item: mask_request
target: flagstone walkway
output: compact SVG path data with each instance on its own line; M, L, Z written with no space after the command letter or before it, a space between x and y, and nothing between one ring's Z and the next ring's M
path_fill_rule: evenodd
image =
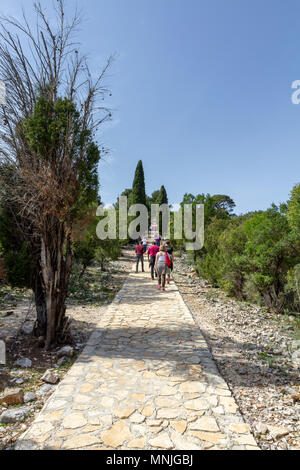
M113 302L102 316L85 349L48 401L30 428L19 440L16 446L16 450L119 449L123 450L158 449L190 450L203 449L257 449L257 445L242 417L227 385L220 375L199 328L195 323L174 282L165 293L158 291L148 272L136 274L132 272Z

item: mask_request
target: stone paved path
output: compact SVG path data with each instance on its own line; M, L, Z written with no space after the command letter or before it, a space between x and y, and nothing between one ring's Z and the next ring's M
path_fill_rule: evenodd
M113 302L102 316L84 351L59 385L56 391L49 399L33 424L17 443L16 449L131 449L176 449L180 450L213 449L257 449L257 445L242 417L227 385L219 374L205 341L174 283L164 293L157 290L148 273L136 275L133 271Z

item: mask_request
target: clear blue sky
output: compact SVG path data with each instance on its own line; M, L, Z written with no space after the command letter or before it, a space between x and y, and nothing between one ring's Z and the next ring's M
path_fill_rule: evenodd
M271 204L286 201L294 184L300 181L300 107L291 103L291 83L300 78L300 0L77 0L65 0L71 12L77 2L85 17L79 36L84 51L88 53L93 69L99 68L108 54L116 52L118 56L107 81L113 93L111 104L114 110L114 121L102 131L101 139L111 150L111 157L100 166L101 194L105 203L112 203L125 188L131 186L137 161L143 159L146 178L146 188L148 195L163 184L167 187L170 203L180 202L185 192L197 193L228 194L237 202L237 213L266 208ZM2 13L19 15L22 3L30 16L31 0L1 0L0 9ZM42 4L49 5L50 0L43 0Z

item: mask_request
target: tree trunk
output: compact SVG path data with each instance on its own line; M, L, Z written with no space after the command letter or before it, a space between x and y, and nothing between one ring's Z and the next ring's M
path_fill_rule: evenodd
M35 280L32 288L34 292L36 309L37 316L34 328L34 335L37 337L46 336L47 326L47 319L46 302L42 279L42 274L38 271L35 278Z
M48 232L42 240L41 249L41 264L43 280L45 292L47 319L46 349L48 350L54 344L61 343L68 338L67 335L71 333L66 328L69 320L65 317L66 307L66 300L72 264L72 255L70 235L67 235L65 224L52 219L52 230Z

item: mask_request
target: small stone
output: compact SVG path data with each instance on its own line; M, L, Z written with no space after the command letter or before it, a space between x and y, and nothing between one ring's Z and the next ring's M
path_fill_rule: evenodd
M66 357L62 357L58 359L56 363L57 368L61 367L63 364L67 362L67 358Z
M74 349L70 346L64 346L57 352L57 356L58 358L65 357L69 357L69 358L73 357L74 353Z
M15 380L15 383L18 385L22 385L24 383L24 379L20 378L19 378Z
M47 396L52 394L56 387L50 384L45 384L40 387L39 388L36 392L37 396L38 396L42 397Z
M291 432L287 429L283 427L274 426L268 425L268 430L270 434L273 439L277 439L286 435L290 433Z
M255 427L257 432L262 435L267 434L268 430L268 426L266 424L259 422L261 423L257 423Z
M4 424L8 424L15 423L21 421L23 421L28 415L32 408L28 407L19 407L21 408L12 409L4 411L0 416L0 423Z
M34 327L33 326L31 323L27 322L26 324L25 322L21 329L21 332L26 335L31 335L33 332Z
M49 369L49 371L48 369L40 379L48 384L53 384L51 385L57 384L59 380L59 376L56 373Z
M159 436L153 439L150 439L149 442L150 446L157 448L166 449L170 449L174 448L174 446L167 433L161 433Z
M29 392L24 395L24 403L27 403L35 401L37 398L34 392Z
M8 405L15 405L24 403L24 394L23 390L19 388L14 389L10 389L6 388L3 395L0 399L0 403L4 403Z
M14 362L14 366L17 366L23 368L28 368L32 367L32 361L30 359L26 358L21 358Z

